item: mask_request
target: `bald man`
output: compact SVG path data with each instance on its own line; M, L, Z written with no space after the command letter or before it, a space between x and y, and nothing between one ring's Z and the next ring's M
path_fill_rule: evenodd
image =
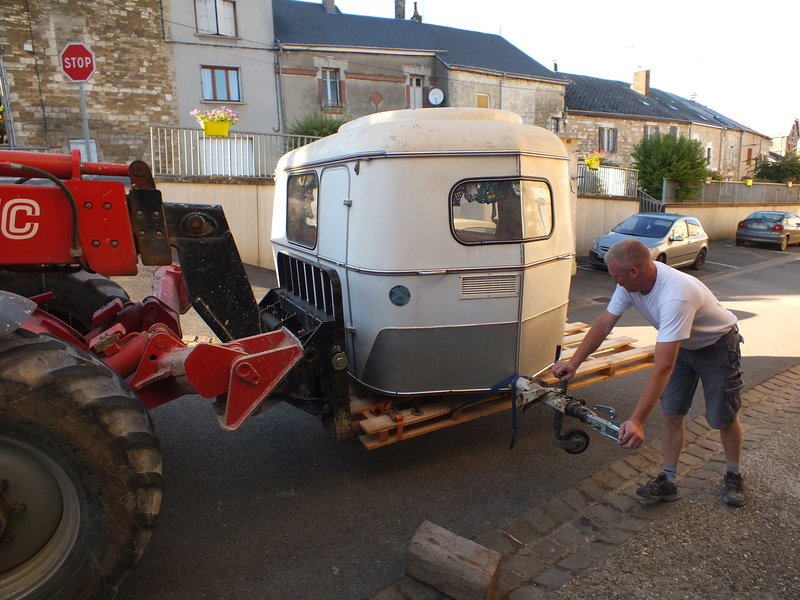
M742 383L740 344L743 340L739 334L736 316L722 306L707 287L696 278L652 259L649 249L637 239L627 238L613 245L604 258L616 288L604 314L597 319L571 359L556 362L552 369L555 376L565 381L573 377L580 364L601 344L627 309L635 307L644 318L658 330L654 354L654 365L647 378L632 416L620 426L619 444L626 448L639 448L644 441L644 425L660 398L663 415L663 469L659 476L636 490L638 495L655 501L673 501L679 499L676 479L679 460L684 441L684 421L694 397L698 382L702 380L706 406L706 419L712 428L719 430L726 460L722 499L731 506L742 506L745 500L742 476L739 470L742 447L742 431L738 416Z

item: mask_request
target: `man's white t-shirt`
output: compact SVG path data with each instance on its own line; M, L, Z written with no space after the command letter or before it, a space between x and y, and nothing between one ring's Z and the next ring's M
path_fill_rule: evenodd
M618 284L607 308L608 312L620 317L630 306L635 306L642 316L658 330L657 342L681 341L681 347L691 350L696 350L713 344L731 329L737 322L736 316L722 305L704 284L694 277L656 261L657 275L654 287L649 293L629 292Z

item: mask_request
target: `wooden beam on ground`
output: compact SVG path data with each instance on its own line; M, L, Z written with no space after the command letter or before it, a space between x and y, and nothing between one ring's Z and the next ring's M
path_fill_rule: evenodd
M456 600L488 600L492 597L499 578L501 554L455 534L428 521L424 521L413 538L407 552L407 574L414 579L439 591Z

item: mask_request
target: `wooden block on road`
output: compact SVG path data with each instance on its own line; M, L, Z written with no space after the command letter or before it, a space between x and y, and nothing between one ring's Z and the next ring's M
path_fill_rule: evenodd
M502 555L470 540L461 537L428 521L424 521L413 538L407 553L407 574L414 579L435 589L456 600L487 600L491 598L498 581Z

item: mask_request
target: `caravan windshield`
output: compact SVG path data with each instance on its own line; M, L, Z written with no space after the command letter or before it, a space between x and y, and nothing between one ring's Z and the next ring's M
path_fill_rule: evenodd
M519 179L498 179L494 180L473 180L459 183L451 193L452 228L455 236L460 242L468 244L484 243L515 242L546 238L551 235L553 228L553 208L552 193L548 184L542 181Z

